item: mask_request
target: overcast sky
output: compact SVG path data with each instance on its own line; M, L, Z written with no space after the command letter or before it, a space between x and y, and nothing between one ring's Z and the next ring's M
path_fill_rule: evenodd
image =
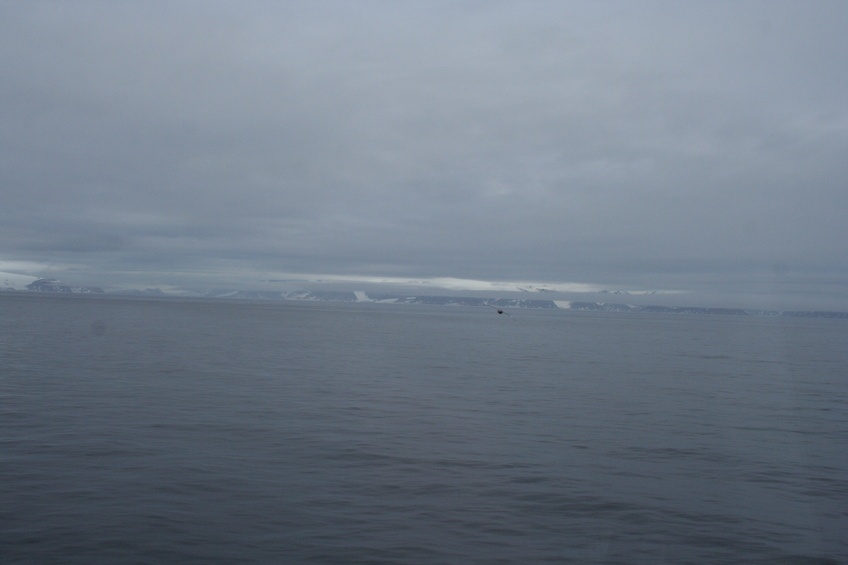
M615 288L820 295L848 301L848 1L768 2L3 2L0 11L0 270L62 278L78 284L242 284L309 274L330 276L463 279L587 284Z

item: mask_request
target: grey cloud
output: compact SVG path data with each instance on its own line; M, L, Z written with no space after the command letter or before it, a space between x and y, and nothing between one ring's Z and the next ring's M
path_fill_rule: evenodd
M838 3L712 3L704 6L669 3L421 3L198 4L60 3L3 5L0 69L7 78L0 92L3 118L0 258L74 263L90 276L127 270L178 271L304 272L547 280L660 282L690 274L687 284L717 287L733 273L753 277L777 262L810 276L845 271L846 152L848 148L846 8Z

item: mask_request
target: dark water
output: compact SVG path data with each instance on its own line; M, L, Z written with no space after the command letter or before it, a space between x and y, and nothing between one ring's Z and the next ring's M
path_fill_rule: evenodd
M11 295L0 296L0 563L187 563L847 563L848 552L848 322L837 320L515 311L513 320L485 308L195 301Z

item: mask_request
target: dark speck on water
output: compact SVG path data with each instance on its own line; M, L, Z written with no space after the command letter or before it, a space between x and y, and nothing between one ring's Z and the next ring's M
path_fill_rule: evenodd
M404 564L562 563L649 564L848 564L848 323L843 320L521 310L521 324L494 323L488 308L62 296L6 293L0 305L0 564L180 563L185 564L333 563Z

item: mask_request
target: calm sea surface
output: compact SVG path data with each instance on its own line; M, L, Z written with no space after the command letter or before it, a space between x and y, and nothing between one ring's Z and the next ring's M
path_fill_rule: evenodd
M279 302L273 303L10 294L0 295L0 564L188 563L193 564L316 563L455 564L492 563L819 563L848 563L848 322L841 320L515 310L512 319L485 308Z

